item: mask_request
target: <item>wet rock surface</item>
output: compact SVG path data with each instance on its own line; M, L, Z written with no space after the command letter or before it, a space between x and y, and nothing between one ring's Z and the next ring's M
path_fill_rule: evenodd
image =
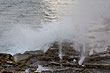
M39 72L44 73L109 73L110 71L110 53L109 51L101 53L90 55L92 56L87 56L82 66L78 65L78 62L80 57L80 53L74 50L70 43L69 44L65 43L62 46L62 59L60 59L59 54L59 47L58 43L55 43L51 45L49 49L45 52L41 51L43 50L29 51L24 52L26 53L21 54L19 53L12 56L13 55L2 53L0 55L0 73L41 73ZM43 70L40 70L41 69Z

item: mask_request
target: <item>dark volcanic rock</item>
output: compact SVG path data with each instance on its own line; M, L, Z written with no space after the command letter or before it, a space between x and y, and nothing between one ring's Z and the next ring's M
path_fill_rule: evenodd
M43 55L44 54L43 50L37 50L35 51L27 51L23 54L35 55Z
M3 53L1 53L0 56L0 61L12 61L13 60L12 55Z
M85 65L79 66L78 64L79 58L80 60L80 56L79 52L75 51L71 45L71 43L62 43L62 46L58 46L60 45L56 42L57 43L52 44L48 50L44 53L42 50L30 51L26 51L25 53L21 54L20 53L16 54L13 56L9 54L5 54L1 53L0 56L0 73L25 73L25 72L28 68L30 72L28 73L36 73L38 72L34 72L37 70L38 66L38 65L42 65L42 69L41 67L42 70L44 66L44 69L47 69L45 70L43 70L42 73L70 73L68 72L73 73L94 73L94 71L96 72L105 73L109 73L110 65L109 60L110 62L110 53L108 52L107 54L107 52L91 55L93 56L87 56L83 64ZM62 47L62 59L59 58L59 48ZM48 69L49 67L50 69L50 70ZM73 61L75 60L76 62ZM104 70L106 69L107 71Z

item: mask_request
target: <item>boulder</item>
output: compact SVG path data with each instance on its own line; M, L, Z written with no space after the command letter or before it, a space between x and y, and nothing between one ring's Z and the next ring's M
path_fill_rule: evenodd
M13 56L15 62L20 62L20 61L28 59L30 56L29 54L22 54L18 53Z

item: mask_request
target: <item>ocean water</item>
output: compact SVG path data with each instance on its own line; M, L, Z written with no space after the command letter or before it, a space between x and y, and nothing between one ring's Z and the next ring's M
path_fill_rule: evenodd
M60 42L65 40L72 41L77 44L76 49L78 49L80 45L83 45L82 49L85 51L91 48L97 51L98 52L107 50L106 49L108 45L109 47L110 42L110 38L109 40L110 34L110 15L109 11L110 7L110 1L108 0L0 0L0 52L3 53L8 53L13 54L18 53L22 53L25 51L33 50L37 50L41 49L46 50L48 49L48 44L58 41Z

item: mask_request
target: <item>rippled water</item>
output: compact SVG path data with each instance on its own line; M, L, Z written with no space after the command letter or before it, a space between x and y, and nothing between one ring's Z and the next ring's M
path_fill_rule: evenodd
M110 43L110 38L109 40L110 32L110 15L109 11L110 7L110 1L108 0L104 1L106 0L0 0L0 52L5 52L12 53L23 52L27 50L35 50L40 48L46 44L51 43L55 41L69 40L74 41L79 44L88 45L96 50L105 50L106 48Z

